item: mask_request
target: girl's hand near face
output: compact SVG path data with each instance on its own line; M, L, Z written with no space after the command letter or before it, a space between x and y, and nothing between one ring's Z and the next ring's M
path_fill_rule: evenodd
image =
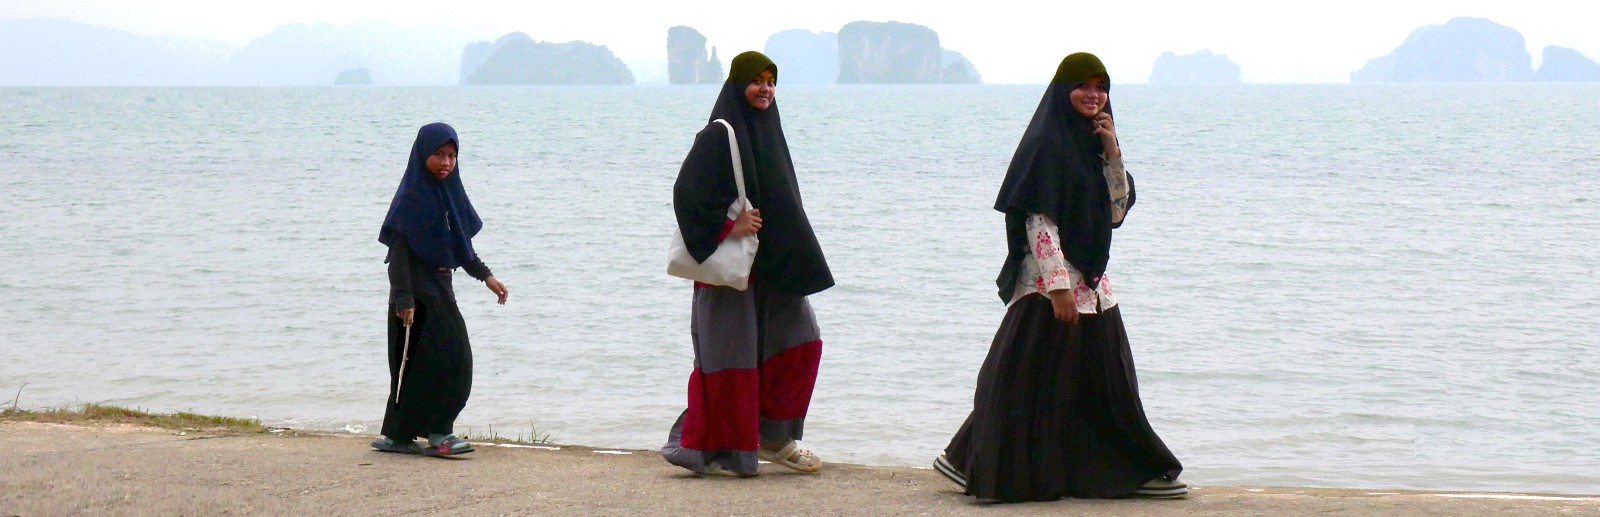
M494 276L490 276L485 279L485 284L487 288L498 296L498 303L502 305L506 303L508 296L508 291L505 285L498 280Z
M1094 129L1093 133L1101 137L1106 158L1117 158L1121 156L1120 150L1115 131L1113 119L1109 113L1101 112L1093 118Z
M750 234L755 234L762 228L762 222L759 209L747 209L742 211L736 220L734 226L727 237L730 238L735 238Z

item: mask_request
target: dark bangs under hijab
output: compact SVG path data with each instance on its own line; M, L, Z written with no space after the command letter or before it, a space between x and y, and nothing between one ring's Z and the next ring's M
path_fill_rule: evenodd
M1110 201L1103 172L1103 148L1099 136L1093 134L1093 123L1075 110L1070 101L1070 93L1093 77L1100 77L1109 88L1112 81L1102 62L1092 53L1074 53L1062 60L1014 154L993 208L1006 214L1009 255L996 282L1003 300L1010 300L1022 259L1028 246L1024 228L1026 215L1034 213L1050 216L1058 226L1061 246L1068 261L1083 274L1086 283L1094 289L1108 262L1112 233ZM1129 209L1133 203L1130 178ZM1109 100L1103 111L1112 113Z

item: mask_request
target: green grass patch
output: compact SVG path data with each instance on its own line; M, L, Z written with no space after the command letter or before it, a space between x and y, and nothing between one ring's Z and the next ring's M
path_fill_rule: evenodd
M167 429L197 431L260 432L268 430L257 419L206 415L184 412L158 414L136 409L104 404L87 403L77 406L37 410L22 410L14 406L0 411L0 421L13 422L20 421L71 424L101 424L110 423L139 425Z
M463 440L475 442L505 443L529 445L548 445L552 443L550 433L539 431L530 420L528 433L520 433L510 436L504 436L497 433L493 426L489 426L487 432L482 434L469 430L459 435Z

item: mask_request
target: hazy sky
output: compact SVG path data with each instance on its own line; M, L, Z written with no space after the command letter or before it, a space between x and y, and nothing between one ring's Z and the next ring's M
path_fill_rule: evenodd
M489 35L521 30L536 39L561 42L577 39L606 45L626 61L663 60L666 28L682 24L697 28L726 55L763 46L766 36L788 28L833 32L852 20L899 21L926 25L939 33L943 46L967 55L989 83L1044 82L1063 55L1080 50L1095 52L1105 60L1113 77L1132 82L1144 81L1156 56L1165 51L1187 53L1202 49L1224 54L1240 64L1248 82L1343 82L1369 59L1391 51L1415 28L1461 16L1484 17L1523 32L1536 65L1545 45L1573 47L1593 59L1600 59L1600 34L1592 14L1576 12L1587 0L1458 1L1362 0L1214 1L1210 2L1139 0L1093 2L992 0L975 2L823 0L781 2L637 1L582 0L571 2L484 0L419 1L411 0L0 0L0 20L48 16L107 26L147 36L189 36L216 39L238 47L282 24L319 21L343 24L365 19L385 20L405 26L428 25L447 31Z

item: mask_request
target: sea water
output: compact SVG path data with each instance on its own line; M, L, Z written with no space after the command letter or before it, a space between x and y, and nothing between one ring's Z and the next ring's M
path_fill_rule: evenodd
M683 405L692 359L688 332L689 284L663 273L672 224L671 185L695 132L705 124L716 88L638 87L0 89L0 398L28 409L94 402L259 418L274 426L376 433L386 393L384 248L375 239L419 125L442 119L459 129L461 176L485 224L474 245L512 294L503 307L478 283L460 274L456 286L475 352L473 394L456 431L509 436L547 432L555 442L649 449L659 447ZM1600 493L1600 128L1600 85L1511 85L1117 87L1112 96L1127 167L1138 183L1138 203L1116 234L1109 266L1135 355L1145 412L1195 483ZM778 101L808 212L839 285L812 298L826 344L804 441L828 461L926 466L968 414L976 374L1005 310L993 283L1005 251L1002 216L989 207L1043 88L1036 86L779 87Z

